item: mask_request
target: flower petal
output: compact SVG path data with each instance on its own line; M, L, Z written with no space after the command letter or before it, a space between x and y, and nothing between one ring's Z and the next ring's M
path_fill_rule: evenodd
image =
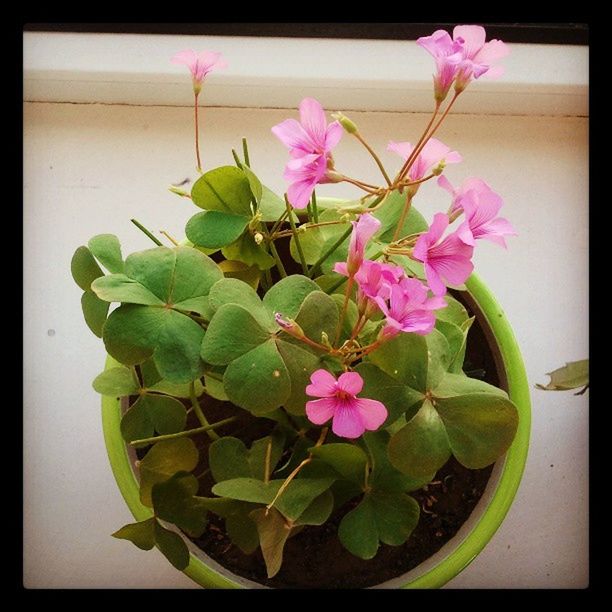
M293 183L288 187L287 196L290 203L294 208L303 209L307 207L317 183L316 179L311 178Z
M345 372L338 377L337 388L351 395L357 395L361 392L364 383L362 377L356 372Z
M445 295L447 290L445 284L444 284L435 268L428 263L425 263L424 268L427 280L430 288L432 292L435 296L441 296Z
M361 401L354 399L351 401L338 402L333 419L332 426L333 433L341 437L352 439L360 437L365 432L365 426L363 422L362 417L359 411L356 407L356 402Z
M464 40L464 47L466 58L473 59L476 54L484 46L486 38L486 33L484 27L475 25L461 25L455 27L453 31L453 39L456 40L460 37Z
M184 50L176 53L171 59L171 63L186 65L192 73L195 73L196 66L198 57L195 51L191 50Z
M321 425L325 423L334 416L337 406L337 402L335 398L323 398L321 399L313 400L306 402L305 408L308 419L313 423L317 425Z
M387 146L387 150L396 153L406 160L407 160L410 155L414 149L413 145L409 142L400 142L390 141Z
M484 44L484 46L475 54L474 61L478 63L490 65L505 57L510 53L510 49L508 45L502 41L497 39L494 39ZM491 76L488 72L486 76Z
M388 412L384 404L376 400L364 398L358 398L356 408L360 415L365 428L370 431L377 430L384 422L388 416Z
M336 378L328 371L321 368L312 373L310 379L311 383L306 387L305 392L308 395L316 397L329 397L334 396L337 390L336 385Z
M287 119L271 128L272 133L289 149L298 149L305 152L310 153L314 152L313 144L311 140L300 123L293 119Z
M343 129L341 125L338 121L333 121L327 128L325 138L325 151L328 152L336 146L339 142L343 134Z
M323 152L324 147L327 125L325 114L321 105L315 98L304 98L299 105L300 119L301 123L305 130L316 144L322 149L318 152Z

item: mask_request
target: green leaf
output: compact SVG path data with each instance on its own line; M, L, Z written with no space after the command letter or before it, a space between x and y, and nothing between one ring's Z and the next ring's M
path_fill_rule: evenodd
M284 199L280 197L263 184L262 186L262 194L258 209L262 216L262 221L267 222L275 221L286 211L286 205Z
M101 234L91 238L87 244L91 252L102 265L111 273L122 273L124 270L124 264L122 256L120 243L117 237L112 234Z
M435 388L443 377L450 362L450 348L445 338L438 330L434 329L431 333L425 336L409 333L401 333L384 344L369 356L369 360L392 377L402 382L411 388L424 393L429 389Z
M405 204L406 198L406 194L400 194L397 190L390 193L382 207L373 214L381 221L381 227L374 239L383 243L389 243L393 238L394 233ZM403 237L414 233L427 231L428 225L422 215L412 205L399 233L399 237Z
M156 366L163 378L175 383L189 382L201 376L202 366L200 352L204 331L198 324L187 316L172 310L131 304L124 304L112 312L104 326L103 338L107 352L118 361L126 366L141 363L153 355Z
M161 519L172 523L192 536L197 537L202 534L206 525L207 509L196 496L198 489L198 482L194 475L184 472L179 472L166 481L154 484L152 488L152 501L156 516Z
M133 371L128 368L123 366L109 368L97 376L92 383L95 391L103 395L118 397L126 396L136 393L139 388L139 384L134 375Z
M187 238L196 245L208 248L219 248L230 244L236 240L241 236L249 222L249 217L212 210L198 213L189 220L186 226L185 231Z
M543 390L566 390L586 387L589 383L589 359L572 362L567 362L565 366L546 374L550 377L550 382L546 385L536 384L536 387Z
M376 555L380 541L386 544L396 546L404 543L417 525L419 516L419 507L416 501L408 495L401 493L392 493L374 490L367 494L356 508L345 515L339 526L338 535L343 545L353 554L363 559L371 559Z
M151 518L135 523L125 525L113 534L112 537L129 540L142 550L151 550L155 544L155 525L156 521L155 516Z
M469 316L464 306L456 299L454 297L447 293L444 297L447 303L447 307L436 311L436 319L439 320L451 322L460 327L463 323L469 319Z
M209 295L210 306L214 314L221 306L228 304L236 304L245 308L262 327L271 331L276 331L277 327L271 314L264 308L261 300L254 289L243 281L232 278L224 278L215 283L211 289Z
M226 278L234 278L243 281L256 290L258 288L261 276L261 271L255 266L249 266L243 262L227 260L224 260L218 264L220 269L222 270Z
M160 434L167 434L176 433L184 429L186 421L186 411L184 405L179 401L172 397L160 395L144 394L139 397L122 418L120 427L123 437L128 443L138 439L151 437L156 430Z
M97 278L103 276L103 272L99 266L88 248L84 246L81 246L76 249L71 261L71 271L73 278L78 286L84 291L89 290L92 282Z
M261 479L265 479L266 461L269 446L270 447L269 470L268 477L272 473L279 461L284 449L285 437L281 430L276 429L270 435L253 442L250 450L248 454L248 461L252 476Z
M98 278L92 283L91 288L99 298L108 302L117 302L160 306L165 303L156 296L139 282L132 279L123 274L112 274Z
M302 275L292 275L284 278L270 288L263 299L263 304L270 312L275 313L280 312L286 317L295 319L306 297L314 291L319 291L318 285L310 279Z
M203 209L250 216L251 212L250 206L252 194L248 179L243 170L232 166L222 166L206 172L194 183L191 193L191 198L196 205Z
M218 380L206 374L204 375L205 389L207 394L215 399L222 401L229 401L229 400L225 391L222 380Z
M166 304L179 307L181 302L196 297L206 296L213 284L224 276L213 260L196 249L191 247L179 247L173 248L158 247L131 254L125 261L125 274L132 279L139 282Z
M87 290L82 295L81 300L81 304L84 317L86 323L90 329L97 337L101 338L103 333L103 327L106 320L110 304L109 303L99 299L93 291Z
M211 491L216 495L242 501L266 504L270 503L284 481L282 480L274 480L266 484L261 480L250 477L240 477L229 480L225 480L214 485Z
M145 385L148 391L164 394L179 398L190 398L190 383L172 383L163 379L149 386ZM204 387L199 379L194 381L196 398L197 397L201 396L204 391Z
M270 340L270 332L263 328L255 317L243 306L232 303L227 303L218 308L209 325L201 347L201 357L208 363L215 365L226 365Z
M507 393L500 389L483 381L458 374L447 373L433 392L434 399L440 399L473 394L486 393L497 395L506 399L508 398Z
M336 478L332 477L310 478L303 477L292 480L276 501L275 506L285 517L292 521L296 521L300 517L319 495L330 488ZM273 481L283 484L283 480Z
M252 195L256 202L259 203L262 197L263 193L263 187L258 177L254 173L248 166L245 165L241 168L247 178Z
M254 510L249 514L256 525L259 536L260 545L266 566L268 578L275 576L278 572L282 564L284 546L291 532L291 529L281 514L272 507L269 511L263 508Z
M313 501L299 517L294 523L296 526L305 525L314 525L316 526L324 524L330 516L334 506L334 497L330 489L326 491L313 500Z
M448 368L449 372L459 374L463 374L463 368L467 346L467 337L470 329L476 317L471 317L462 323L460 327L463 335L461 346L453 358Z
M323 332L329 337L333 338L337 328L339 320L339 311L335 300L331 297L321 291L314 291L306 296L300 308L295 320L302 328L306 336L317 342L321 342Z
M393 435L389 443L388 452L391 463L399 470L415 478L427 477L434 473L445 464L451 454L451 450L445 424L438 413L429 400L426 400L416 415L401 429Z
M349 226L349 220L341 212L334 210L324 210L319 217L319 222L344 221L338 224L309 228L310 224L306 223L300 226L299 239L305 258L307 264L312 265L318 260L323 253L326 247L336 242ZM300 261L294 238L292 237L290 241L290 252L295 261Z
M471 469L480 469L490 464L507 451L513 440L518 426L518 412L514 404L506 398L490 393L480 393L436 400L436 407L446 429L449 443L453 453L460 463Z
M434 479L435 472L419 478L414 478L397 470L389 461L388 448L391 435L383 429L373 432L366 432L363 437L363 441L368 451L372 465L369 481L370 487L391 492L407 492L417 490Z
M275 341L272 338L229 363L224 375L224 388L231 402L258 415L271 411L283 405L289 397L291 390L291 382L287 368L280 354ZM228 308L234 305L228 305L222 308Z
M140 501L147 506L152 507L151 491L154 484L166 480L178 472L184 471L189 472L195 469L198 462L199 454L192 440L185 438L176 438L155 443L142 460L140 466Z
M457 325L451 322L442 320L437 320L435 326L436 329L444 336L448 343L450 354L450 363L452 363L460 351L463 345L465 335L461 328Z
M214 479L217 483L238 478L248 478L252 477L252 473L248 459L248 450L242 441L236 438L227 436L214 441L209 448L209 465Z
M222 251L223 256L228 260L234 260L242 262L249 266L256 266L261 270L265 270L269 269L275 265L275 259L265 249L263 243L259 245L256 243L252 234L248 232L243 234L233 243L224 247Z
M277 346L286 368L289 376L291 389L290 394L283 404L284 408L290 413L294 415L305 415L305 403L312 398L306 395L305 390L306 386L310 383L310 377L313 372L321 367L322 363L319 357L299 346L279 340Z
M157 521L155 524L155 535L156 543L159 549L175 568L182 571L189 565L189 551L183 539L176 533L163 528Z
M344 478L363 486L368 458L362 449L355 445L346 443L331 443L309 449L312 455L320 459L329 465Z
M362 362L354 369L363 377L364 385L361 396L377 400L383 403L387 409L389 414L382 426L383 428L394 422L402 415L406 413L406 419L410 419L417 412L425 397L422 393L411 388L388 375L374 364L367 362Z
M256 525L248 514L251 510L252 506L249 505L247 511L239 514L232 515L225 519L225 527L228 535L233 543L246 554L251 554L256 550L259 545L259 539Z

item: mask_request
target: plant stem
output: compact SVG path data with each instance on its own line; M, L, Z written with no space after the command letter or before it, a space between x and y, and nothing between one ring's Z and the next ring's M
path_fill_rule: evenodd
M343 175L341 180L344 182L348 182L352 184L373 195L378 194L381 188L377 186L371 185Z
M341 276L336 283L335 283L327 289L325 291L328 295L332 293L345 282L346 278Z
M286 193L285 195L285 201L288 214L289 221L295 242L304 275L308 276L308 272L309 273L304 254L299 237L298 237L295 223L291 214L291 206L289 202Z
M317 204L316 193L313 189L311 201L312 209L313 216L315 223L318 223L319 218L318 217L318 209Z
M132 441L130 444L134 446L149 444L161 441L195 435L209 431L225 425L235 421L239 417L230 417L228 418L209 425L183 431L176 433L157 436Z
M199 128L198 107L198 103L199 91L194 94L194 120L195 126L195 144L197 163L197 171L201 173L202 171L202 167L200 155L199 142Z
M342 224L346 224L348 221L340 220L335 221L330 221L315 223L311 223L305 224L301 226L303 232L304 231L319 227L333 225ZM291 235L294 233L290 230L283 230L285 231L278 232L274 235L274 239L275 239Z
M410 190L406 194L406 201L398 222L395 229L391 242L395 242L399 236L404 224L406 218L411 206L413 194Z
M232 149L231 152L237 167L241 169L243 165L234 149Z
M268 484L270 479L270 470L271 458L272 442L271 438L268 442L266 450L264 470L264 484Z
M392 183L380 159L375 152L371 147L365 140L359 132L355 132L354 135L368 151L378 166L388 186L391 186Z
M245 165L250 168L250 160L249 155L248 146L246 138L243 137L242 140L243 153L244 161Z
M335 338L334 345L338 344L340 337L342 328L348 307L350 296L354 282L354 276L350 275L348 279L347 285L345 289L345 293L343 307L340 315L336 334Z
M192 406L197 417L203 427L211 427L203 412L197 398L195 394L195 383L192 381L190 384L190 398ZM219 435L212 429L207 429L207 434L211 440L215 441L219 439Z
M283 278L287 277L287 274L281 259L276 248L273 240L270 240L269 243L270 250L276 262L276 265L278 269L280 276Z
M352 225L339 237L337 241L326 250L313 265L308 276L312 279L314 277L318 268L349 236L352 230Z
M164 230L160 230L160 233L165 236L168 240L176 246L179 246L179 243L171 236Z
M139 222L135 219L131 219L131 222L137 227L158 246L163 246L162 242L155 237L152 233Z
M271 228L270 233L273 236L278 228L283 222L286 218L288 214L289 213L285 210Z

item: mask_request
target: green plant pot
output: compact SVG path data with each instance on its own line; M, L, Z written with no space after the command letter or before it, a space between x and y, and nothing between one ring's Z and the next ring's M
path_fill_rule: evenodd
M439 588L461 572L483 549L501 524L514 498L522 476L528 451L531 413L529 388L521 354L511 327L502 309L490 291L475 274L466 283L467 290L481 310L484 320L480 324L489 331L489 340L495 344L501 362L497 365L506 379L509 396L519 409L519 425L515 440L503 459L498 461L483 497L465 525L440 551L410 572L381 586L408 588ZM102 416L105 441L113 473L122 494L135 519L140 521L152 517L152 511L140 503L138 482L132 467L126 446L120 434L121 407L118 398L102 397ZM243 588L251 586L261 586L229 573L200 552L190 541L186 540L191 551L190 564L183 572L204 588ZM117 363L108 356L106 367L111 367Z

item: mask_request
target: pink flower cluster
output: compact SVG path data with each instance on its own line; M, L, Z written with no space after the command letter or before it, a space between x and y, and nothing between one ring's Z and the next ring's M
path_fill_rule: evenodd
M315 186L320 183L331 182L327 176L328 168L334 167L331 151L339 142L344 130L338 121L327 124L324 111L320 103L312 98L304 98L299 106L300 122L293 119L288 119L278 124L272 128L273 134L288 148L291 160L287 163L283 177L290 183L287 192L287 198L292 206L299 209L305 208L308 204Z
M428 51L434 58L436 62L437 72L434 78L434 92L435 98L439 103L445 99L451 86L454 82L456 93L463 91L472 79L477 79L485 74L493 79L502 75L503 67L492 65L498 60L508 55L509 50L506 44L496 39L486 42L486 35L484 27L463 25L454 27L452 39L445 30L438 30L430 36L418 38L417 43Z

